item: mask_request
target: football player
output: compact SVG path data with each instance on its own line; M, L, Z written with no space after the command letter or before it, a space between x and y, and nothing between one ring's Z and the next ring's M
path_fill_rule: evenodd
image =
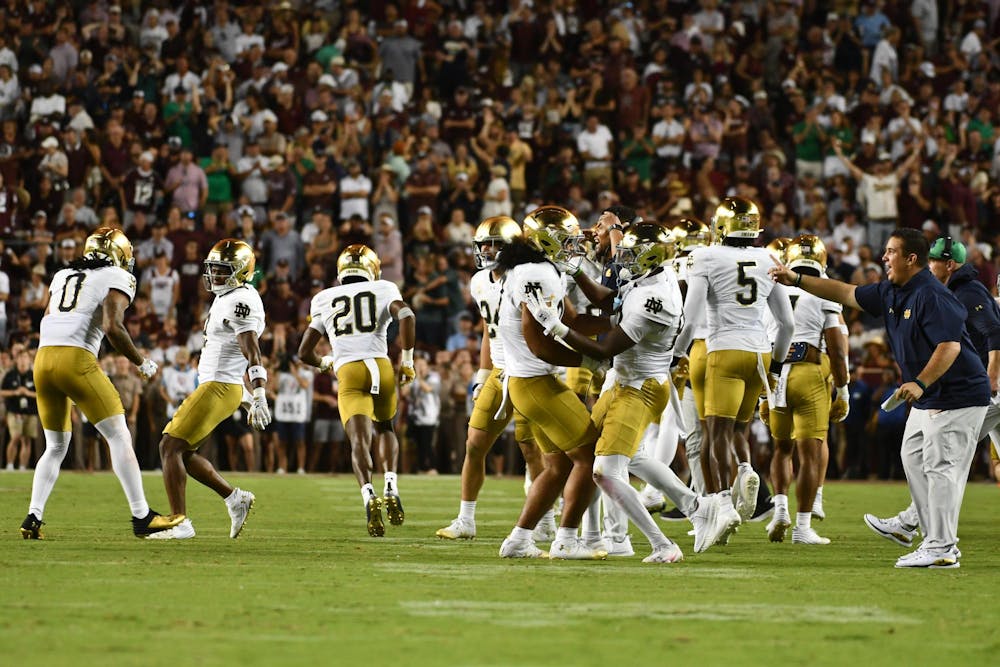
M482 221L474 234L474 257L478 271L471 279L470 290L473 300L479 307L484 329L480 354L480 366L475 379L473 393L474 403L469 422L465 456L461 476L461 500L459 514L449 525L436 531L436 536L447 539L472 539L476 536L475 515L476 502L485 478L485 460L490 449L513 417L515 421L515 437L525 457L528 476L533 480L542 470L541 456L533 441L529 426L523 416L507 411L496 417L501 404L502 394L501 383L505 361L503 344L497 336L503 271L497 268L497 254L521 235L520 225L509 216L495 216ZM555 533L554 513L550 508L539 522L534 534L535 541L551 541Z
M717 497L699 498L678 479L666 464L652 457L644 457L640 466L632 465L642 437L648 425L663 413L670 399L669 371L683 307L680 290L673 272L663 266L674 256L675 244L670 232L659 224L640 222L628 226L618 247L622 281L618 295L622 306L615 316L616 326L599 342L581 335L556 319L548 319L544 310L544 330L588 356L599 359L614 358L615 380L610 389L602 393L593 411L593 420L599 431L593 475L603 492L619 504L650 541L654 551L643 562L671 563L684 559L679 547L665 536L644 508L638 493L629 483L629 471L671 492L678 505L688 509L696 529L696 551L703 551L713 544L731 526L717 522Z
M324 372L333 371L337 377L339 409L352 449L352 467L360 486L369 536L384 537L383 509L392 525L402 525L405 515L398 488L397 472L399 445L392 424L397 408L396 378L388 354L387 331L391 318L399 322L401 353L399 384L404 386L414 380L415 315L394 283L381 279L381 263L374 250L362 244L352 244L342 251L337 262L339 284L315 294L310 305L311 321L300 344L299 358ZM372 484L373 461L371 454L373 421L379 448L385 467L383 497L377 495ZM314 349L325 334L332 345L332 354L319 358Z
M40 326L39 349L34 362L34 378L39 416L47 446L36 464L28 515L19 529L24 539L39 539L45 505L52 491L71 440L71 402L75 403L108 443L113 469L123 488L131 510L133 533L141 539L171 529L185 517L164 517L150 509L143 490L141 476L119 394L99 365L96 358L105 335L116 350L136 365L140 376L147 381L157 373L157 364L139 353L124 326L124 313L135 295L136 282L131 272L134 264L132 244L121 230L101 226L86 239L83 257L56 273L49 287L51 299Z
M519 520L500 548L500 556L507 558L545 557L546 553L534 545L531 532L562 490L564 501L561 523L550 549L551 557L571 559L605 559L607 551L588 547L577 535L581 518L595 491L592 475L594 448L598 435L585 406L567 385L555 376L557 367L581 366L581 356L545 336L537 318L559 318L567 307L566 317L572 325L578 317L565 299L565 282L553 262L562 262L578 252L582 236L576 217L564 208L544 205L526 217L523 226L523 241L512 243L499 256L499 265L505 271L498 336L504 347L506 365L499 416L512 407L527 418L545 461L545 468L532 483Z
M766 529L771 542L782 542L790 523L787 493L791 482L793 444L798 449L800 466L796 483L797 508L796 523L792 533L792 543L811 544L829 544L829 539L818 535L811 525L812 509L821 479L822 451L828 434L830 418L838 422L846 418L848 410L846 340L840 329L841 305L812 295L796 287L788 287L788 293L794 316L795 327L789 354L783 367L785 381L779 384L785 395L775 395L775 405L770 406L768 422L773 437L775 450L771 463L771 477L775 488L773 517ZM827 252L821 240L814 235L799 235L782 249L775 249L780 261L796 272L819 277L825 275ZM831 406L828 378L831 374L838 391L837 401Z
M737 511L744 522L755 512L760 479L750 465L750 448L745 433L756 407L758 396L765 384L776 383L795 327L787 292L769 279L768 270L774 264L767 249L751 247L760 232L760 211L755 203L743 197L726 197L717 208L713 220L713 233L719 244L700 250L690 268L684 314L687 323L677 342L677 349L685 349L698 325L708 323L704 405L701 415L705 420L711 470L704 470L707 492L722 492L731 485ZM778 331L773 344L767 334L763 312L769 308L778 324ZM731 473L730 458L734 452L739 462L736 474Z
M204 439L243 404L248 406L248 422L254 428L263 431L272 420L266 397L267 372L262 363L258 340L265 327L264 308L258 292L249 282L254 275L255 259L252 248L245 242L231 238L218 241L204 259L204 287L215 295L204 330L205 338L198 365L198 386L182 403L164 430L160 445L164 482L173 514L186 514L186 480L188 474L217 493L225 501L231 521L230 538L239 537L255 501L254 493L231 486L197 450ZM187 539L196 536L191 519L185 519L182 524L157 536L163 539ZM248 376L252 389L252 398L244 389L244 375Z

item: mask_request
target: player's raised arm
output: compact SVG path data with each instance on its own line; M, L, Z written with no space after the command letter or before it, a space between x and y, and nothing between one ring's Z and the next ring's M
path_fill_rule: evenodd
M413 357L415 342L415 314L405 301L397 300L389 304L390 314L398 321L400 342L402 348L400 366L400 386L404 386L412 382L415 376Z

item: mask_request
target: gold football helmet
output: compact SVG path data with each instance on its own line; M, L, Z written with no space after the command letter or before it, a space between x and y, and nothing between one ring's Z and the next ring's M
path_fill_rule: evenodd
M825 273L827 265L827 251L824 243L819 237L809 234L802 234L795 238L789 245L786 251L786 257L789 268L794 269L798 267L812 268L821 274Z
M789 237L778 237L771 241L766 247L768 251L774 258L783 263L786 263L786 253L789 247L794 242Z
M379 280L381 272L381 263L376 253L370 248L363 244L352 244L343 250L338 259L337 266L338 277L342 282L345 277L355 276L361 277L369 281Z
M94 258L103 256L110 260L114 265L131 272L134 265L133 246L127 237L120 229L108 227L99 227L85 241L83 257Z
M521 229L517 222L508 216L493 216L482 221L476 229L474 237L474 255L476 267L480 269L492 269L496 264L496 258L501 246L511 243L513 239L521 236Z
M548 205L539 208L528 214L523 223L523 235L529 244L541 251L552 261L565 261L570 257L582 252L580 245L583 239L578 220L572 213L563 207Z
M754 239L760 234L761 230L760 224L761 218L759 207L749 199L737 196L731 196L724 199L717 207L712 220L713 231L716 239L720 242L729 237Z
M675 257L677 245L673 234L664 227L656 223L646 222L640 222L629 225L625 230L622 239L617 248L616 262L629 274L626 279L633 280L641 277Z
M207 290L217 294L223 294L248 282L252 279L255 267L255 256L251 247L243 241L231 238L227 238L216 243L209 252L204 264L205 272L202 277Z
M682 217L672 226L671 231L677 244L678 252L687 252L695 247L704 246L708 246L711 242L711 230L706 224L695 218L691 217Z

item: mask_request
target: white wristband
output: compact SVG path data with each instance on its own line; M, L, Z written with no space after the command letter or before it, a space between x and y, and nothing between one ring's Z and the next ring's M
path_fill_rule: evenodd
M263 366L255 365L248 368L248 375L251 382L259 379L260 380L266 382L268 378L267 370Z
M849 390L847 385L845 385L837 388L837 401L849 401Z
M253 399L260 401L266 401L266 389L263 387L256 387L253 391Z
M411 349L403 349L401 355L401 364L408 366L413 366L414 360L414 351L411 347Z
M415 317L414 313L410 307L406 306L406 307L401 308L397 311L396 318L397 321L401 321L402 319Z
M489 378L492 373L492 369L485 369L481 368L477 370L474 382L475 385L480 385L484 384Z

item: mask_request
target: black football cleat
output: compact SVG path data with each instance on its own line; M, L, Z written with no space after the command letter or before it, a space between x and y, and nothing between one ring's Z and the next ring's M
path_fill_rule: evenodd
M134 535L139 538L145 538L153 534L167 530L172 528L183 522L186 517L182 514L168 516L164 516L150 509L147 515L142 518L132 518L132 523Z
M21 526L20 531L22 538L26 540L30 539L39 540L44 538L40 531L40 528L43 524L43 522L30 513L26 517Z

